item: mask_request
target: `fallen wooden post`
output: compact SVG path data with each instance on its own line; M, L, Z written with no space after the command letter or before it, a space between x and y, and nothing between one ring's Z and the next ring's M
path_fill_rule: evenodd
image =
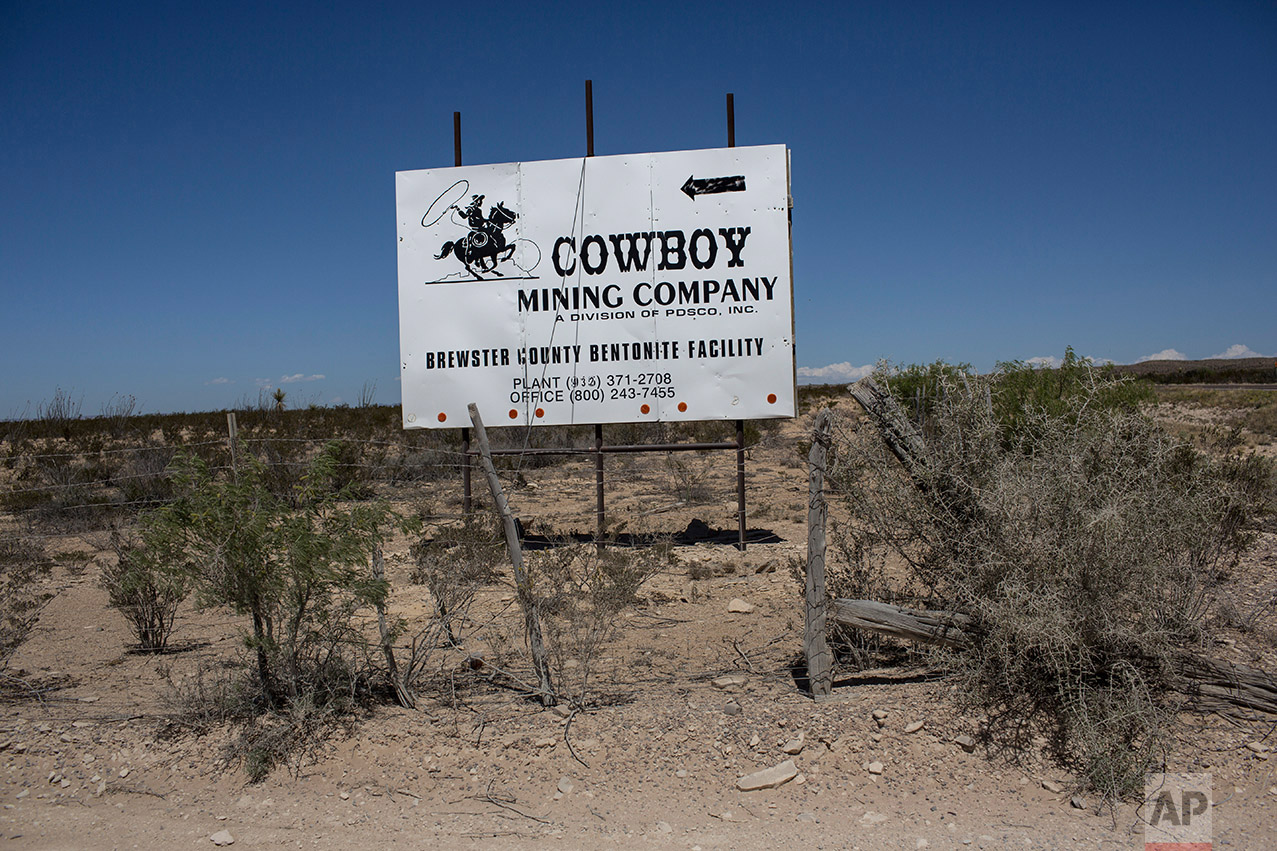
M962 627L970 625L970 618L960 614L909 609L885 603L867 600L834 599L830 605L829 618L840 625L884 633L900 638L956 648L967 644L967 636Z
M1269 673L1237 664L1214 661L1186 653L1181 657L1180 672L1187 687L1180 690L1194 697L1202 698L1277 715L1277 682Z
M835 599L830 604L828 619L841 625L890 635L898 638L960 649L968 644L972 619L962 613L916 610L870 600ZM1265 671L1234 664L1213 661L1187 652L1181 652L1177 666L1180 679L1175 689L1186 696L1277 715L1277 679Z
M932 490L925 439L890 393L871 378L866 378L849 387L850 393L866 412L888 447L905 469L917 488L949 511L968 521L978 516L978 508L969 490L948 481L940 487L946 491L938 493ZM842 625L957 649L968 644L972 618L959 613L913 610L874 601L837 599L831 602L829 618ZM1181 650L1178 659L1178 691L1192 698L1218 702L1277 715L1277 681L1267 672L1238 665L1212 661Z

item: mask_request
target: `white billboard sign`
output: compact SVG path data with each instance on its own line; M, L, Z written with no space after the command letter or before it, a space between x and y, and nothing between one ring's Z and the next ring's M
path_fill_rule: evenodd
M775 145L421 170L396 173L402 395L405 428L468 426L467 404L475 401L488 425L535 425L790 417L795 414L793 316L789 231L788 150Z

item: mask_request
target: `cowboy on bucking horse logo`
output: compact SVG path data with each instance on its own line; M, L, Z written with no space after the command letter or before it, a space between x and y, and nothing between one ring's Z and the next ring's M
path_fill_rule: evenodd
M512 259L516 246L512 243L508 244L503 231L517 220L517 214L506 208L503 201L489 208L487 217L483 216L482 207L485 195L473 195L468 206L461 208L454 204L447 209L457 211L465 219L470 231L466 236L445 242L435 260L442 260L452 253L475 278L482 279L482 271L505 277L497 268L498 263Z

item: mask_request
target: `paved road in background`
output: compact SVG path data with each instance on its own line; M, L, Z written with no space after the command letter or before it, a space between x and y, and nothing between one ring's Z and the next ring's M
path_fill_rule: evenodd
M1162 389L1189 388L1201 390L1246 390L1277 391L1277 384L1237 384L1164 384L1155 386Z

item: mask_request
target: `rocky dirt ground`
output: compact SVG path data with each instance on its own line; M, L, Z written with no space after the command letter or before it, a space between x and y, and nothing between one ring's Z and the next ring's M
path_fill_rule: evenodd
M324 743L314 757L254 785L228 755L226 730L198 735L173 720L169 683L190 684L199 670L236 659L244 624L226 612L183 612L173 651L159 658L131 652L132 637L96 582L96 568L59 568L51 581L57 593L10 669L42 690L0 704L0 838L11 848L205 848L228 843L247 848L757 848L1139 848L1144 841L1135 801L1106 809L1078 794L1075 778L1040 754L1000 754L961 737L978 737L980 719L956 713L947 681L917 667L840 673L834 700L817 704L800 692L792 671L802 643L801 584L789 567L805 553L806 473L795 447L811 424L807 417L776 432L750 452L750 529L774 532L775 542L751 544L745 554L719 543L679 546L676 564L650 581L599 660L598 704L582 712L545 708L487 683L482 672L459 671L415 711L382 705ZM1216 848L1277 847L1277 788L1274 719L1188 714L1167 769L1212 773ZM733 456L721 453L677 466L654 457L609 458L609 514L632 530L679 532L695 517L718 529L734 529ZM1267 532L1232 580L1236 618L1219 634L1219 657L1270 665L1277 636L1272 615L1277 534ZM593 470L584 462L532 471L511 500L517 513L546 529L589 531ZM429 610L424 588L407 583L407 564L391 555L392 611L413 619ZM791 760L797 776L776 788L741 792L739 778ZM508 608L508 584L485 589L476 612ZM81 551L96 541L76 535L52 544ZM451 505L457 493L435 491L431 498ZM691 484L710 496L691 503Z

